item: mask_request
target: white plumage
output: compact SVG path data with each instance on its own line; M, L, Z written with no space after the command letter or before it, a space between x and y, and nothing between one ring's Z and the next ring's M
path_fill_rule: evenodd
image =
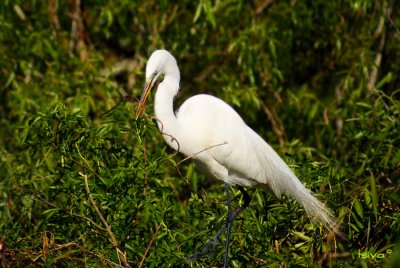
M251 186L257 186L279 197L284 194L294 198L304 207L308 215L321 221L330 229L336 229L336 222L330 211L307 190L281 158L259 135L249 128L233 108L218 98L203 94L194 96L186 100L175 114L173 110L173 101L179 89L180 75L175 58L168 52L164 50L156 50L149 59L146 68L146 75L147 85L144 89L137 113L137 118L144 106L145 100L159 75L164 74L164 80L159 84L156 94L154 107L158 125L164 136L165 140L171 147L192 158L201 170L209 177L220 180L232 185Z

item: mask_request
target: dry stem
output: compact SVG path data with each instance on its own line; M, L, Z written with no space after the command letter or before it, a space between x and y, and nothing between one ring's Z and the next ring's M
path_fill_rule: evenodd
M91 194L90 189L88 184L87 175L80 172L79 174L84 178L85 185L87 194L88 194L91 203L106 229L107 233L109 234L110 240L113 245L116 249L118 258L122 263L124 267L130 267L127 261L126 257L126 253L122 252L118 247L118 243L112 231L110 226L102 214L95 202Z
M143 266L146 256L149 251L151 247L153 242L154 242L155 238L157 235L161 226L161 223L158 224L160 225L158 225L154 234L147 247L145 252L139 265L139 268L141 268Z

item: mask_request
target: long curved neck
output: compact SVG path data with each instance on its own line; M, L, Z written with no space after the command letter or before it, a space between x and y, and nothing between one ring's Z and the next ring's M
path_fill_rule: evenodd
M155 97L155 101L154 108L158 126L162 133L168 135L164 135L165 140L169 145L175 149L177 149L177 145L175 141L171 141L172 135L175 139L179 138L175 135L178 133L179 123L174 113L173 106L173 101L175 96L178 92L179 88L179 70L178 73L178 77L173 75L165 75L164 81L159 84Z

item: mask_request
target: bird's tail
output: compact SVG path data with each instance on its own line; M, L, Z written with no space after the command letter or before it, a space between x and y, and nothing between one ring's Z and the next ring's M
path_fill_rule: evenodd
M261 172L257 172L251 175L260 183L258 185L267 191L273 193L279 198L282 193L283 193L293 198L303 206L308 216L313 220L321 221L327 229L335 231L339 236L344 237L343 233L340 231L338 223L332 212L313 195L300 181L278 154L274 151L272 147L268 144L252 130L248 128L247 136L251 137L250 141L255 153L254 159L248 162L254 162L256 166L256 170L261 170Z
M335 231L340 237L345 238L345 235L340 231L338 222L333 213L312 194L300 181L297 177L281 158L268 146L268 152L269 161L273 160L274 165L272 169L270 166L270 173L266 172L264 176L269 177L275 177L276 179L272 180L268 180L268 183L263 185L266 190L273 193L279 198L282 193L293 198L303 206L308 216L313 220L322 222L327 229Z
M338 221L330 210L315 197L298 179L291 171L290 172L283 181L286 181L286 187L281 189L286 189L282 192L293 198L303 206L308 216L313 220L319 221L323 223L327 229L332 230L341 237L345 238L344 233L340 230ZM290 181L290 183L287 182Z
M329 209L316 198L296 177L298 184L295 190L287 193L289 195L298 201L304 208L307 214L312 220L316 220L321 222L325 225L327 229L335 231L340 237L344 238L344 234L340 231L338 221Z

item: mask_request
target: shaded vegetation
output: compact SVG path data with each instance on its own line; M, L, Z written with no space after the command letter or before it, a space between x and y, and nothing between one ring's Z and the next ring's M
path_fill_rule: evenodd
M60 1L7 1L0 2L0 257L2 265L11 267L32 266L60 267L91 266L169 267L186 265L210 267L220 266L223 258L222 246L217 247L214 253L188 263L183 260L202 247L224 223L226 212L223 184L210 181L198 172L191 162L167 148L152 119L152 105L148 106L145 118L135 121L134 114L144 81L144 67L147 58L154 49L165 48L176 56L182 75L181 92L176 105L195 93L208 93L220 97L233 106L251 126L275 148L304 183L338 215L348 240L327 236L320 226L311 223L300 206L292 200L284 197L280 200L258 189L248 189L253 201L234 225L230 251L231 267L316 267L320 266L363 267L399 265L400 213L400 76L400 33L399 4L394 1L248 1L212 0L192 1ZM241 202L240 192L233 187L235 206Z

